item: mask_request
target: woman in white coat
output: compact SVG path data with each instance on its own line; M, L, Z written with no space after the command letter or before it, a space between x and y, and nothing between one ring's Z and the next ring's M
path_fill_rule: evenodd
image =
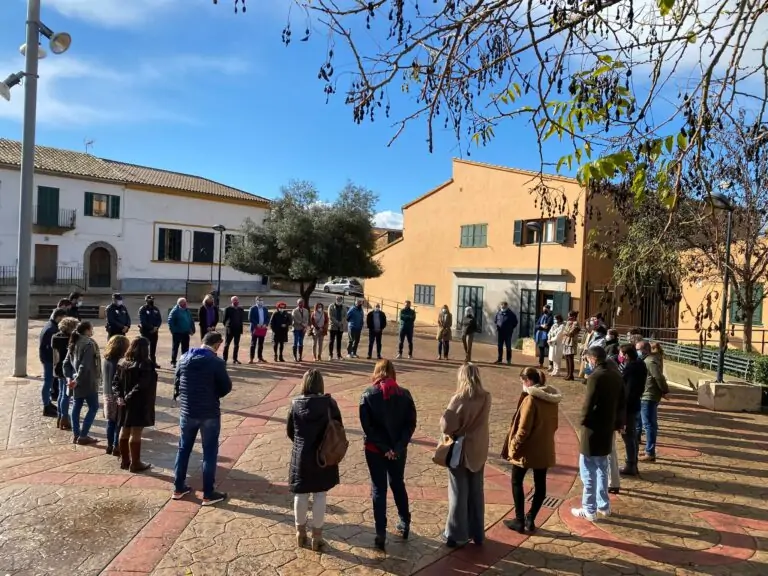
M554 318L554 323L548 334L549 360L551 370L550 374L554 376L558 375L563 355L563 350L562 333L564 326L563 317L558 313Z

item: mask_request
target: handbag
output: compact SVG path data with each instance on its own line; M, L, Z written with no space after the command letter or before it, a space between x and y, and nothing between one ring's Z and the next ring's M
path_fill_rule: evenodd
M444 435L442 440L437 447L433 459L436 464L453 469L458 468L460 464L463 449L464 435L452 437Z
M253 335L256 337L261 338L265 337L267 334L267 328L265 327L256 327L253 331Z

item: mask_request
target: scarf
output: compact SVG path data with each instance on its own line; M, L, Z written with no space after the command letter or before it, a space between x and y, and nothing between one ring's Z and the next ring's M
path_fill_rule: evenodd
M392 395L396 395L398 396L402 394L401 389L396 381L389 378L385 378L377 381L374 385L374 387L381 390L384 400L389 400Z

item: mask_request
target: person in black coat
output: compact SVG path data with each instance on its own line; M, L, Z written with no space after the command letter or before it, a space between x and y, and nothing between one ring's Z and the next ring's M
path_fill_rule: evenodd
M244 311L239 305L239 300L237 296L231 297L231 305L225 308L223 322L226 332L225 345L223 351L223 360L227 363L230 345L234 339L233 360L233 364L241 364L238 359L239 343L243 332L244 316Z
M54 354L52 346L52 340L58 329L58 324L66 315L66 310L57 308L53 312L47 323L43 327L40 333L39 340L39 359L43 367L43 384L41 392L43 408L43 415L49 417L57 417L58 413L57 408L51 403L52 397L52 391L54 376Z
M626 466L619 472L626 476L634 476L638 474L638 448L637 430L641 424L637 419L641 406L641 398L644 392L647 375L647 368L644 361L638 357L634 344L625 344L620 347L618 361L625 385L626 407L625 425L622 435L626 451Z
M125 335L130 328L131 324L130 316L126 308L123 303L123 296L119 293L112 294L112 303L105 309L106 317L106 330L109 338L115 335Z
M274 361L284 362L283 351L285 343L288 341L288 334L290 326L292 326L292 319L291 314L287 312L285 302L278 302L276 306L276 311L272 315L270 319L270 327L273 333L273 339Z
M145 298L145 305L139 309L139 330L141 335L149 340L150 344L150 356L151 360L155 365L155 367L159 367L156 360L156 354L159 329L162 325L162 316L159 309L154 305L154 297L148 294Z
M306 525L310 493L313 497L312 522L312 550L318 550L323 543L322 534L326 504L326 492L339 484L339 465L321 467L318 463L318 453L327 427L331 418L342 424L342 417L336 401L328 394L324 394L324 383L322 375L318 369L311 369L303 375L301 395L293 399L287 419L287 435L293 443L289 473L289 487L294 496L294 508L298 547L304 546L307 539Z
M216 327L219 322L219 310L215 303L213 296L209 294L204 299L202 305L199 310L198 319L200 330L201 341L208 332L216 331Z
M382 312L380 304L376 303L374 309L367 314L366 320L366 324L369 331L368 359L372 358L374 343L376 346L377 358L381 360L382 340L382 334L387 324L387 320L386 315Z
M70 308L68 312L69 316L78 319L76 320L81 320L81 316L80 309L83 303L82 294L76 291L69 294L68 300L70 301Z
M121 428L119 443L122 469L128 469L132 472L141 472L149 469L152 465L141 462L141 435L144 428L155 426L155 407L158 377L154 364L150 358L150 343L145 337L137 336L131 342L125 357L119 362L113 382L113 392L117 398L118 410L118 424Z

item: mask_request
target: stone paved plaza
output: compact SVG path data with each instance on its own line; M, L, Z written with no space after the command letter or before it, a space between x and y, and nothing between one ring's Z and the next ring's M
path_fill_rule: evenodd
M164 333L158 354L161 365L156 429L146 430L143 457L154 465L149 474L134 475L120 470L116 459L104 453L104 420L100 411L93 434L102 441L94 446L73 446L69 433L56 430L54 420L41 417L36 339L41 323L33 324L30 342L30 379L11 379L13 322L0 320L0 534L0 573L14 576L61 575L163 576L208 575L330 576L335 575L573 575L768 575L768 444L765 415L712 414L699 409L692 394L678 391L660 409L660 445L658 462L641 466L641 478L625 480L613 503L614 516L594 524L571 517L569 508L579 501L581 485L577 478L578 445L575 430L583 385L553 380L565 395L557 439L558 467L549 472L547 505L540 516L541 529L532 537L510 532L500 523L512 510L508 465L498 458L520 391L519 368L534 361L518 354L513 367L489 365L496 352L487 346L475 346L485 385L494 394L491 421L491 456L486 469L486 520L488 539L483 546L471 545L451 553L439 540L447 509L447 474L430 461L442 412L454 389L457 361L437 362L435 340L418 337L414 359L396 362L400 383L412 391L419 412L419 428L408 456L407 483L414 513L411 537L406 544L391 536L386 554L372 549L373 522L356 405L374 364L366 359L322 364L328 389L339 401L351 441L350 451L341 466L341 485L329 493L325 552L295 548L291 498L285 486L291 445L284 432L287 406L310 362L229 367L235 388L225 400L217 483L231 496L223 505L201 509L199 492L185 501L170 501L172 468L176 450L178 410L172 399L172 374L168 369L170 339ZM191 485L200 490L200 459L197 451L190 465ZM385 354L393 355L395 336L385 338ZM105 332L99 325L95 331L102 346ZM461 344L454 343L454 358Z

